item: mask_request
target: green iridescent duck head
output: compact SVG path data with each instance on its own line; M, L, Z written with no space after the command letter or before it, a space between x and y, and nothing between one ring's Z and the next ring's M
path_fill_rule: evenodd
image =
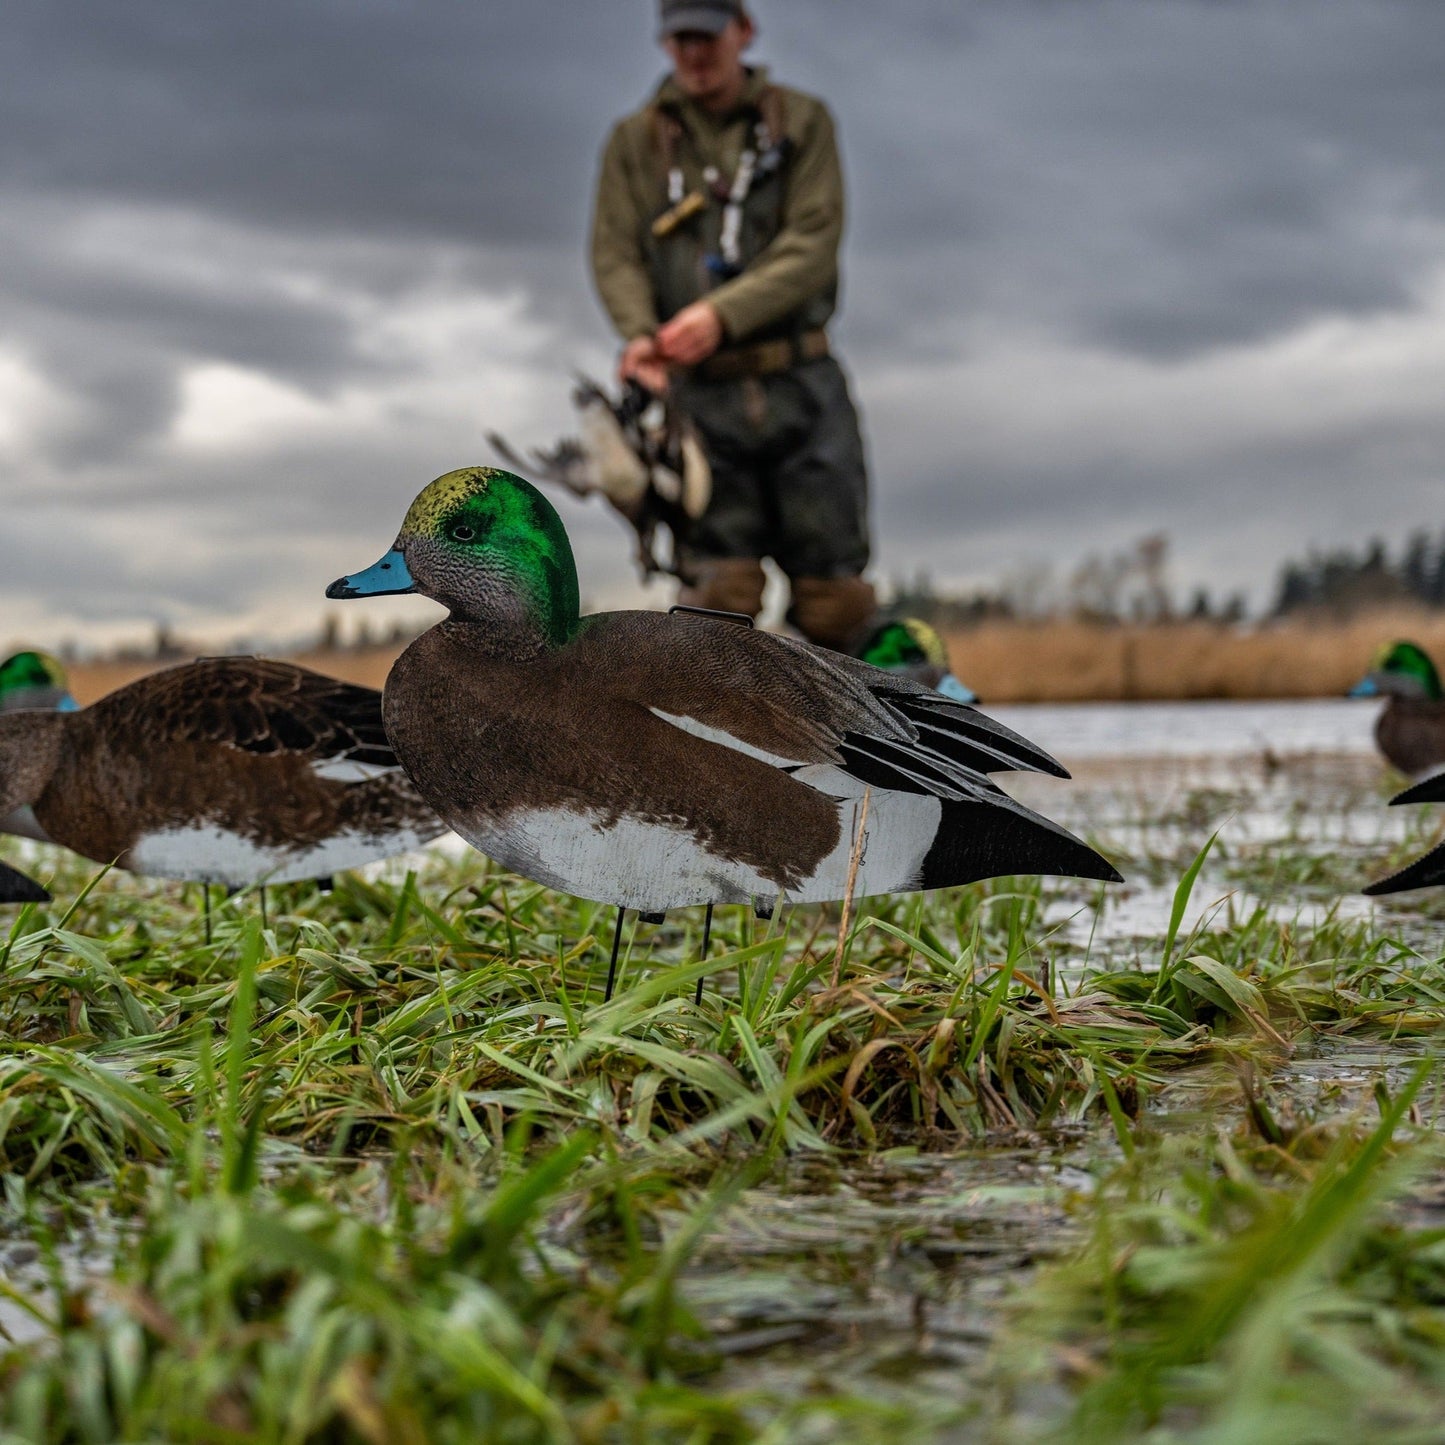
M559 646L577 631L579 594L574 560L566 532L555 509L534 486L508 471L473 466L449 472L428 485L411 504L391 551L365 571L336 580L326 591L329 598L348 598L416 592L433 598L461 618L538 637L546 645Z
M70 692L65 671L60 662L51 655L34 650L16 652L0 664L0 712L38 709L43 710L78 711L78 705Z
M944 643L935 629L921 619L906 617L885 621L875 628L859 650L860 659L886 670L901 673L934 688L943 695L965 703L978 703L978 696L957 678L952 671Z
M1382 648L1369 671L1349 692L1352 697L1396 696L1419 700L1440 701L1445 695L1435 666L1424 650L1416 644L1402 640Z

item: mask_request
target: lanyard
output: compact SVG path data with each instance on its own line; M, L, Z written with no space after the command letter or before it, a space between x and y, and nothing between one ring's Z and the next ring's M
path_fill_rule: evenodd
M719 247L722 260L728 267L737 268L741 258L740 248L742 208L757 176L759 155L768 152L770 145L769 133L764 122L760 120L755 125L753 143L742 152L731 184L726 194ZM674 165L669 167L667 179L669 205L675 207L685 200L685 181L681 167Z
M759 152L767 149L768 136L766 127L760 119L755 129L754 145L744 150L739 160L724 210L719 246L723 260L729 266L737 266L740 261L740 239L742 208L754 180Z

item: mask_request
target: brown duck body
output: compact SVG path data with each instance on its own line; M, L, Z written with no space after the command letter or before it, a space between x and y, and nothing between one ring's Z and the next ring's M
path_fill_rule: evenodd
M1416 776L1445 766L1445 701L1396 694L1389 697L1375 724L1375 738L1380 750L1389 762L1406 775Z
M1063 773L1045 754L982 714L865 663L708 617L627 611L584 618L576 635L559 648L527 647L506 630L453 616L414 642L396 663L384 689L386 734L421 791L460 835L517 872L570 893L652 912L703 902L823 901L843 897L867 788L868 814L855 886L858 895L939 886L1012 872L1054 872L1113 879L1109 865L1071 835L1010 800L984 774L1013 768Z
M0 813L27 802L47 838L91 859L158 876L239 886L322 876L418 846L445 830L398 764L382 730L379 694L281 662L252 658L202 659L141 679L76 713L15 712L0 718Z

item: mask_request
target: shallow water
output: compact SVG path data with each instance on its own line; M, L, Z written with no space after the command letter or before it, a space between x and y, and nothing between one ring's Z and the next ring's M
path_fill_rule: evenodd
M1381 704L1367 700L1310 699L1302 700L1166 702L1005 705L985 708L993 717L1051 751L1067 765L1084 758L1235 757L1244 754L1374 753L1373 726Z
M1087 1136L1061 1134L1027 1147L976 1148L954 1155L893 1151L858 1164L801 1161L719 1220L681 1284L688 1305L711 1331L725 1362L715 1386L796 1397L800 1389L836 1389L841 1380L871 1398L899 1403L927 1401L940 1408L967 1395L967 1376L982 1365L997 1325L1000 1301L1022 1273L1063 1252L1075 1237L1070 1211L1094 1187L1092 1142Z
M1066 937L1098 945L1164 933L1180 876L1199 851L1214 841L1183 918L1185 933L1211 921L1250 916L1258 908L1297 928L1317 928L1327 920L1365 920L1399 912L1400 901L1377 902L1360 891L1369 881L1393 870L1395 850L1433 825L1426 810L1388 808L1383 766L1371 755L1298 755L1282 763L1198 757L1084 760L1069 783L1034 777L1004 779L1008 792L1090 840L1121 869L1126 881L1050 907L1049 921L1068 919Z
M1327 700L1298 702L1045 705L996 709L998 718L1056 753L1073 773L1070 781L1018 774L1000 780L1011 794L1094 842L1125 873L1126 883L1105 888L1096 914L1097 891L1052 905L1048 920L1064 924L1065 938L1108 952L1111 943L1164 934L1179 876L1197 853L1216 837L1182 922L1186 932L1216 919L1247 916L1259 909L1298 928L1314 928L1326 921L1393 919L1410 907L1409 897L1374 901L1359 890L1399 865L1397 850L1412 839L1422 852L1436 825L1436 810L1387 806L1398 780L1375 751L1372 733L1377 704ZM1305 863L1320 860L1313 878Z

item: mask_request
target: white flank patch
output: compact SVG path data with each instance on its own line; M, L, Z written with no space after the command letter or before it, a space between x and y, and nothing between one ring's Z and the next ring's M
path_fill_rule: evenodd
M321 779L346 783L366 781L378 777L396 773L400 769L397 764L384 765L353 760L339 755L334 757L317 761L310 765L312 773Z
M917 889L921 880L924 861L936 837L942 813L942 802L936 797L872 787L869 791L868 813L854 895L858 897ZM833 765L815 765L799 769L794 778L838 799L842 835L837 846L820 864L809 881L789 895L798 902L834 901L844 896L865 784Z
M155 833L140 840L130 851L124 866L140 874L240 888L259 883L282 883L324 876L425 846L431 835L407 828L379 836L358 831L342 833L309 848L263 848L236 833L213 826L198 825Z
M665 824L625 816L608 825L600 812L550 808L513 813L506 828L495 834L463 834L475 847L522 875L572 895L651 912L704 903L772 903L779 891L777 885L744 863L721 857L701 844L683 823ZM917 886L941 816L941 803L933 797L876 790L872 793L855 895L906 890ZM840 842L801 885L787 892L791 902L823 902L844 896L863 786L836 768L814 767L796 775L839 800Z
M720 745L778 768L802 766L804 760L791 758L766 751L739 739L723 730L712 727L686 715L673 715L656 708L649 708L655 716L698 738Z

